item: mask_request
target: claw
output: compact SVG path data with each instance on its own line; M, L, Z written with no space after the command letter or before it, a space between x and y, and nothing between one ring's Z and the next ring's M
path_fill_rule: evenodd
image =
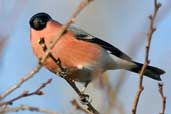
M60 76L63 78L65 78L67 75L66 71L60 71L59 73L59 77Z
M82 94L82 96L80 98L81 103L84 105L90 104L92 101L93 100L89 98L91 97L87 94Z

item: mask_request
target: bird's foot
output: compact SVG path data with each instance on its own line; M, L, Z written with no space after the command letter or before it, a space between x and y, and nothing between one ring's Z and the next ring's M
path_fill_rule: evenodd
M83 94L80 96L80 100L83 105L86 105L91 103L92 101L92 100L88 94Z
M67 69L63 69L63 70L58 71L60 70L57 71L60 77L65 78L67 77Z

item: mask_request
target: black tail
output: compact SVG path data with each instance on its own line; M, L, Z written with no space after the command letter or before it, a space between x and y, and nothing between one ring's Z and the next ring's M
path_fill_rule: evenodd
M156 80L161 81L160 75L164 74L165 72L165 71L156 67L151 66L147 66L145 71L144 74L146 76ZM135 62L134 62L137 66L134 68L130 69L130 71L137 73L139 73L140 72L143 65L143 64Z

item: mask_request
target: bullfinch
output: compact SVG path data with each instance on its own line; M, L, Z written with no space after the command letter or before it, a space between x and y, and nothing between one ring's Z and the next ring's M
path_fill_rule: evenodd
M68 70L68 72L67 76L73 80L76 81L80 82L84 82L86 83L91 81L97 77L101 76L105 71L109 70L124 69L132 72L139 73L143 65L143 64L133 61L128 55L124 53L120 50L112 45L84 31L77 28L70 26L66 31L62 38L58 40L51 52L54 58L58 59L58 57L61 61L62 66ZM40 38L44 38L44 42L47 47L51 44L54 39L55 36L61 28L62 24L54 20L46 13L41 12L43 13L34 14L36 15L32 16L29 22L30 26L30 39L32 48L34 53L39 60L43 57L45 53L39 43ZM144 75L155 80L161 81L160 75L164 74L166 72L156 67L151 66L147 66L146 71L145 69ZM47 69L56 74L59 68L59 66L54 62L52 58L48 58L43 64Z

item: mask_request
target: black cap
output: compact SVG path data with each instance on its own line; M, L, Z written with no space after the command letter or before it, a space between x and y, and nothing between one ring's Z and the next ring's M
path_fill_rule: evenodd
M38 13L31 17L30 22L29 20L30 26L30 27L36 30L43 30L46 26L47 22L53 18L49 17L51 16L46 13L42 12L40 13Z

